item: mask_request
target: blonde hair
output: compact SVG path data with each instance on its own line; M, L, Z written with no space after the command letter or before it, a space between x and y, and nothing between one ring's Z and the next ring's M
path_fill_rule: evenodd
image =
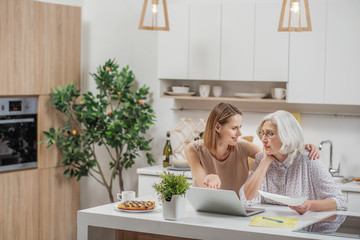
M216 130L215 132L216 123L219 123L220 125L224 125L229 122L228 121L229 118L237 114L242 115L241 111L239 110L233 105L229 103L218 103L212 110L208 118L203 136L205 147L211 152L216 152L217 149L216 144ZM228 145L228 150L232 151L234 150L234 146L233 146Z
M287 154L290 158L290 164L298 153L302 153L304 150L304 141L303 132L301 127L293 115L287 111L279 110L264 117L261 122L257 129L257 134L261 139L260 134L263 125L265 121L270 121L277 126L277 131L281 141L282 141L282 145L279 152L283 154Z

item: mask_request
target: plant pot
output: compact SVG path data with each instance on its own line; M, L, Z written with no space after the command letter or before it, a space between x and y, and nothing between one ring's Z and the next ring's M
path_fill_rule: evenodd
M179 220L184 218L185 210L185 206L186 200L184 195L173 195L171 201L164 201L163 204L163 218L166 220L175 220L173 221Z

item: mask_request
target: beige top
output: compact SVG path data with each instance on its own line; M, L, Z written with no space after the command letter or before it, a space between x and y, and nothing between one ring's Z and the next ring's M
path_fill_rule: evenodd
M221 189L230 190L234 190L239 197L239 191L241 187L245 182L247 180L249 168L247 158L248 160L248 151L247 142L242 140L238 141L234 151L230 153L228 157L223 161L218 161L210 152L205 146L202 139L190 143L190 145L197 154L200 160L200 163L204 169L207 174L214 174L218 175L221 181Z

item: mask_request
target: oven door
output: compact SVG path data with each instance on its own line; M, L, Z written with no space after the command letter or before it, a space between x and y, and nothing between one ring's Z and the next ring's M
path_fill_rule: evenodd
M15 116L0 116L0 171L5 171L21 169L26 168L32 168L37 167L37 119L36 115L19 115Z

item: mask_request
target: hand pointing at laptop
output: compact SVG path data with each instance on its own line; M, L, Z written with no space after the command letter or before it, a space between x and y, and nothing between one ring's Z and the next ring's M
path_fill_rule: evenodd
M208 187L208 188L219 189L221 186L221 181L218 175L214 174L211 174L207 175L204 179L204 185Z

